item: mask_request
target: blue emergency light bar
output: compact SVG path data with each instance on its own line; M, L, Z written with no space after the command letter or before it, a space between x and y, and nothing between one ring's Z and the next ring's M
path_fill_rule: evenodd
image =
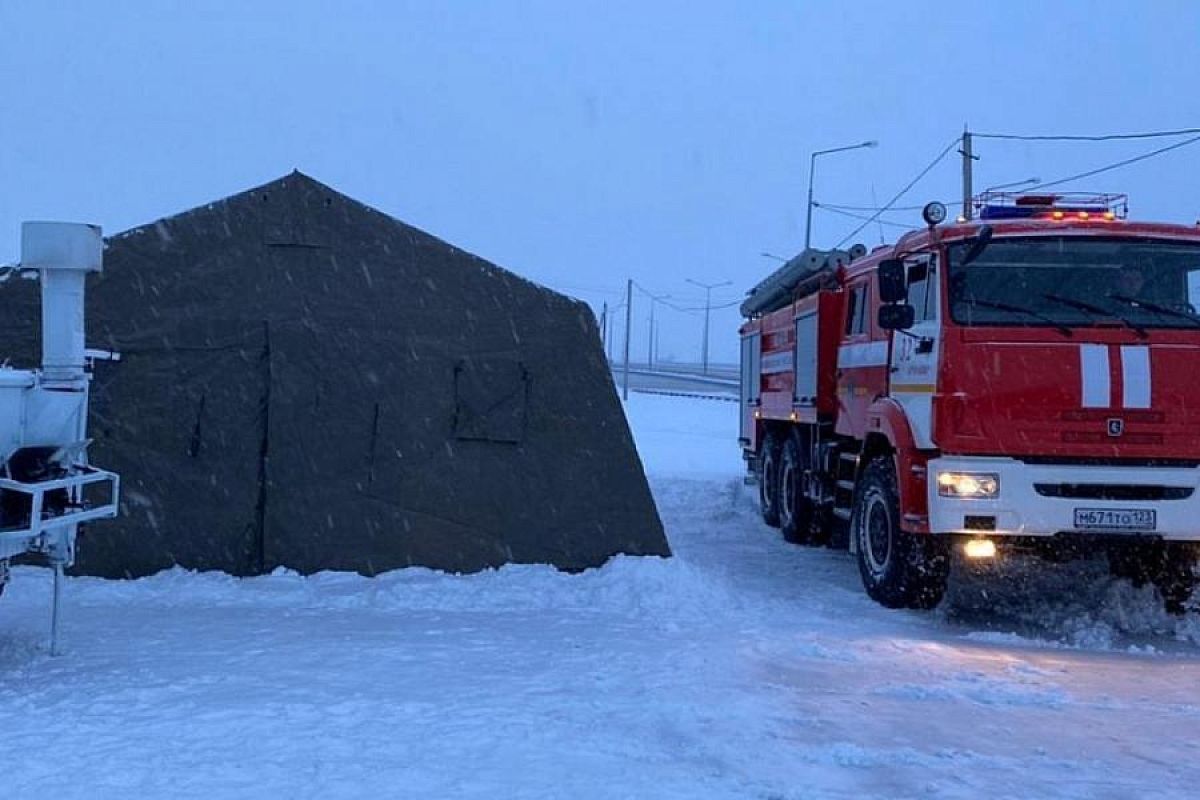
M1121 194L1068 193L1056 194L1016 194L1004 192L985 192L975 198L974 203L980 220L1046 219L1055 220L1111 221L1125 218L1128 207L1127 195Z

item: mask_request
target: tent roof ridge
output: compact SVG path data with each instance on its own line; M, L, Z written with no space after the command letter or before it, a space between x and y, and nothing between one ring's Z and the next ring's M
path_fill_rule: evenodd
M547 290L573 303L584 304L581 300L562 294L539 282L526 277L387 213L338 190L302 171L297 167L289 173L227 196L192 207L110 235L107 240L120 240L184 221L189 217L246 202L254 196L280 192L299 198L304 187L332 196L362 212L383 218L405 235L422 237L430 243L451 249L475 262L480 268L541 289Z

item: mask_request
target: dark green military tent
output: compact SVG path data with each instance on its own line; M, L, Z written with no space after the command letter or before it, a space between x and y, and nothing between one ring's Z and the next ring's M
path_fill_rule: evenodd
M283 565L306 573L327 569L372 573L412 564L466 572L509 562L544 562L569 570L599 565L616 553L668 555L667 543L602 353L595 321L587 305L545 289L341 194L298 172L249 191L108 238L104 270L87 289L88 344L120 352L121 361L97 364L92 399L92 461L123 475L122 517L84 536L78 569L105 576L143 575L173 565L254 575ZM37 285L13 279L0 286L1 342L36 353Z

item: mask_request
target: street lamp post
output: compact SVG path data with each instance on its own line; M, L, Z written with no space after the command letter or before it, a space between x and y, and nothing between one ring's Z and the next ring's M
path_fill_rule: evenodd
M687 282L704 289L706 293L705 304L705 311L703 331L702 360L702 368L703 374L708 375L709 359L709 327L711 304L711 293L712 289L732 285L732 281L727 281L711 284L706 284L687 278Z
M811 240L811 227L813 203L813 176L817 156L864 148L873 148L878 146L878 141L870 140L864 142L812 152L810 156L810 165L806 217L805 246L806 251L810 246Z
M670 295L666 294L659 296L650 295L651 305L649 321L649 335L648 356L647 369L653 369L655 357L655 306L658 301L670 299Z

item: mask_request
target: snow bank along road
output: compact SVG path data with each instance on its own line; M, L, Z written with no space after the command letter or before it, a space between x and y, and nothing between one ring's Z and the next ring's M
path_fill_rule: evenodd
M631 391L643 393L671 395L688 395L715 398L724 398L730 401L736 401L738 397L738 385L736 381L724 377L699 375L700 368L696 367L694 374L685 372L680 368L671 371L661 370L648 370L644 368L630 368L629 381ZM624 382L624 373L619 365L612 368L613 377L619 392Z
M998 797L1200 797L1200 614L1168 618L1150 597L1087 563L1052 572L1019 564L957 581L944 607L929 613L882 610L866 599L847 554L787 546L758 521L752 491L741 484L733 404L671 397L633 396L629 414L677 557L670 560L624 558L576 577L526 565L461 578L414 568L372 579L329 573L306 578L284 573L251 580L175 571L135 582L69 581L65 657L49 658L44 649L49 577L23 569L0 604L0 792L12 798L243 797L619 798Z

